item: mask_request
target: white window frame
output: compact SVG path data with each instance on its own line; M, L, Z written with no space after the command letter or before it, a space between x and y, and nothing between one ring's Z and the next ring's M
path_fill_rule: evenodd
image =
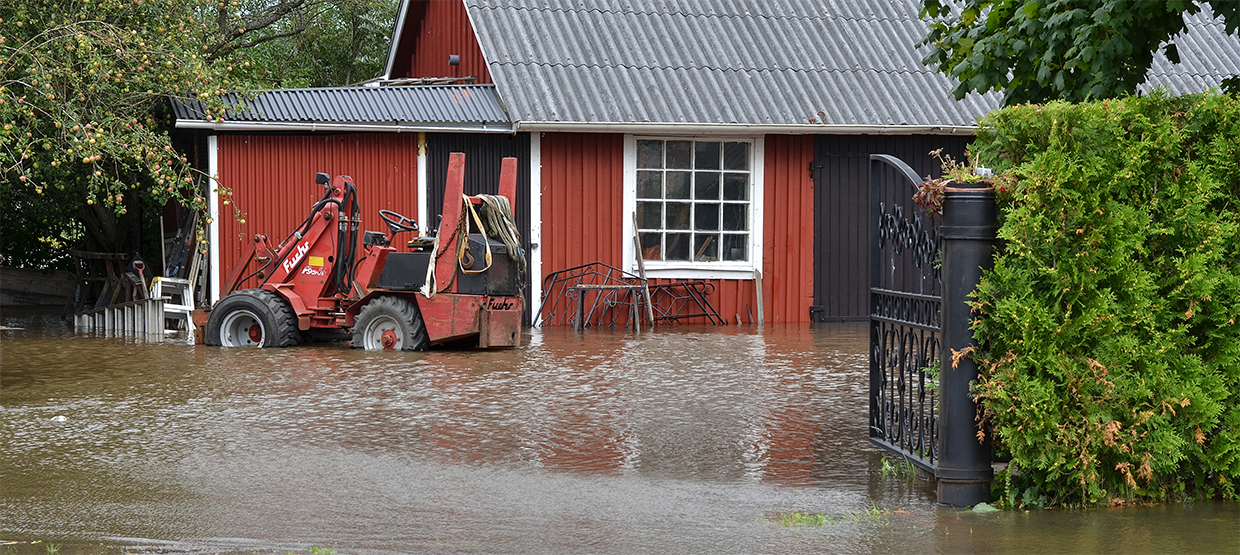
M749 247L750 259L746 261L712 262L643 260L647 278L681 279L754 279L754 271L762 268L762 252L764 221L764 137L712 136L667 136L625 135L623 146L624 167L623 174L623 242L624 270L635 275L638 271L634 241L634 216L637 202L636 163L636 143L640 140L742 141L751 143L750 156L750 240Z

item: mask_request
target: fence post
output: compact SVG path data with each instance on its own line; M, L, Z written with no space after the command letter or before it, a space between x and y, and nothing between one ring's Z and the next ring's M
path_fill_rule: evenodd
M979 429L977 405L970 394L970 383L978 378L977 365L969 358L961 358L956 367L952 368L952 353L961 351L975 344L970 327L970 309L967 296L976 289L984 270L993 267L993 250L997 229L997 210L993 188L968 188L970 184L952 183L945 191L943 206L943 221L940 231L942 242L942 311L941 320L939 440L936 470L938 503L955 507L964 507L991 500L990 490L993 474L989 441L979 442L977 435Z

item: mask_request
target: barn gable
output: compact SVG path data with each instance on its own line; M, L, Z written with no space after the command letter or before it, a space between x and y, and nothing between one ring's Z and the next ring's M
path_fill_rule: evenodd
M378 81L386 83L417 83L428 79L442 83L463 82L482 84L491 82L491 78L464 5L455 1L431 0L405 0L401 5L398 13L385 72Z

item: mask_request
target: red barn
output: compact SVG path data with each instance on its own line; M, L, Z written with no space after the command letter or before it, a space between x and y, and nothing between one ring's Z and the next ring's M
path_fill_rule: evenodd
M756 271L763 275L765 322L863 318L867 312L867 155L872 152L893 153L933 171L928 151L943 147L960 155L975 117L996 103L993 99L951 100L948 81L917 65L909 23L916 7L874 2L892 13L780 14L669 11L661 7L620 7L613 11L567 5L408 0L401 5L385 75L370 87L277 91L264 94L220 121L208 121L192 106L178 106L178 127L206 135L204 161L231 195L231 206L219 205L211 238L213 299L249 234L263 232L275 238L295 228L319 193L311 182L315 171L351 174L357 181L366 219L383 207L432 223L440 206L447 152L467 152L469 192L486 192L502 156L518 156L521 170L519 217L531 254L531 299L540 297L542 277L553 271L598 261L636 273L634 215L648 276L659 279L702 279L714 285L708 301L730 321L738 314L748 321L757 309ZM875 22L891 26L872 38L886 38L890 52L871 52L834 40L849 33L874 35ZM871 92L890 86L906 88L902 95L840 94L854 87ZM888 69L899 64L917 68L892 76Z
M467 152L467 193L493 189L501 156L519 158L518 220L530 253L530 298L539 299L544 275L595 261L636 273L638 246L648 275L656 279L699 279L714 285L709 301L729 321L757 310L756 274L760 271L765 322L865 319L869 308L869 154L892 154L908 162L919 175L938 174L937 148L961 159L978 117L1002 103L997 93L954 100L951 80L921 65L916 44L925 34L917 0L871 0L827 3L810 0L752 3L591 2L528 0L404 0L400 7L385 74L362 87L268 92L220 121L208 121L192 106L177 105L178 127L198 130L212 171L232 194L232 206L221 206L212 229L213 287L226 275L245 235L262 231L274 237L293 229L318 194L311 181L315 171L351 174L357 181L366 219L385 207L433 224L441 203L447 152ZM1180 66L1155 67L1174 87ZM233 207L245 214L243 225L229 214Z
M924 28L916 19L917 2L861 2L837 12L768 5L733 8L649 2L590 4L571 2L404 1L385 77L390 80L467 74L495 84L518 135L529 135L531 158L533 273L535 277L595 261L637 273L634 234L638 235L646 272L651 278L709 280L714 286L710 301L727 320L748 319L757 309L756 273L761 271L766 322L806 322L815 319L859 319L868 315L868 154L875 152L898 154L926 174L938 168L928 152L939 147L960 157L978 116L997 104L997 98L951 99L951 82L921 66L913 45Z

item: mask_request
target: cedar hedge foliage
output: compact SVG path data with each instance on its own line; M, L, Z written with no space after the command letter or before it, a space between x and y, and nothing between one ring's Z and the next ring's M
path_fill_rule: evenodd
M1010 468L995 480L1007 507L1056 505L1077 506L1220 497L1237 500L1236 480L1240 478L1240 199L1240 101L1230 95L1210 94L1173 97L1157 93L1081 104L1059 103L1008 107L984 118L972 149L976 159L1000 172L1001 252L975 293L973 330L980 347L974 354L983 375L973 388L983 409L984 427L999 453L1011 456Z

